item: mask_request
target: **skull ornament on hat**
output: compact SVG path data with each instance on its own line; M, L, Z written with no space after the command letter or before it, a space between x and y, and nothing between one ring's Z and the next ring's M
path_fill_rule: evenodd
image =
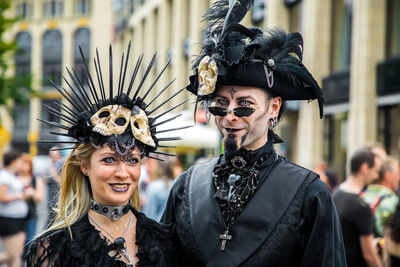
M112 47L109 51L109 76L111 80L107 92L104 86L100 61L97 49L94 64L99 87L95 86L87 64L84 64L84 79L78 76L75 71L71 72L67 69L71 83L67 82L71 92L67 92L64 88L60 88L51 81L54 87L63 95L70 105L58 101L59 111L52 107L47 107L52 114L67 124L51 121L39 120L42 122L62 130L58 132L54 131L50 132L55 135L72 137L75 141L68 142L62 141L39 141L39 143L70 143L75 145L65 149L73 149L82 143L89 142L98 149L107 145L122 157L127 157L136 146L146 157L154 157L150 154L174 155L156 150L160 147L172 147L167 145L160 145L160 142L165 142L181 139L175 136L171 137L157 138L157 126L171 122L176 118L162 120L162 116L170 112L185 103L187 100L154 117L148 116L172 99L186 88L183 88L157 106L155 101L172 83L171 80L153 99L149 99L149 104L144 103L146 99L158 80L169 64L168 61L151 85L141 93L141 89L156 59L155 54L147 67L145 73L141 79L138 87L134 90L133 86L142 62L143 55L138 58L129 83L124 87L131 44L129 44L125 60L123 54L119 76L118 88L113 89ZM186 128L191 126L186 126L178 128L164 129L160 132L174 131ZM79 47L83 62L87 62L82 51ZM83 86L84 81L87 86ZM148 111L149 107L153 109Z

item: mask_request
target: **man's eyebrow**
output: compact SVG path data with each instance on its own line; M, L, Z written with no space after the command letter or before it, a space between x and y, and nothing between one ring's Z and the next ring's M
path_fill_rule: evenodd
M240 100L253 99L251 100L255 101L255 98L253 96L249 95L247 96L242 96L237 98L236 100Z
M214 97L218 97L228 99L227 97L219 94L215 94L217 95Z

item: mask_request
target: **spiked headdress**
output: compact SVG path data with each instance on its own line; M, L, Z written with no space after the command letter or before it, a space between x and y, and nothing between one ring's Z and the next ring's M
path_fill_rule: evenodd
M126 89L124 88L131 44L129 43L125 60L122 54L118 84L118 88L114 89L112 57L112 48L110 44L109 53L109 81L108 90L106 90L102 75L101 65L97 49L94 64L96 72L98 87L96 87L86 62L84 65L84 79L78 76L73 67L72 72L67 68L68 74L72 82L63 77L70 90L60 88L51 81L53 85L64 97L70 103L71 107L58 100L57 104L60 110L45 106L49 111L67 124L67 125L51 121L39 120L45 123L59 128L64 132L50 132L55 135L72 137L75 141L69 142L76 145L89 142L98 149L107 145L121 156L125 156L136 146L140 146L144 156L152 157L150 153L168 155L174 155L156 150L160 147L174 147L159 144L160 141L180 140L179 137L156 138L158 133L177 130L189 127L173 128L157 132L156 126L173 121L178 115L163 121L157 119L186 102L186 100L154 117L149 117L163 105L184 90L184 88L178 91L160 104L148 110L149 106L172 84L173 80L168 83L153 99L145 102L154 86L170 63L166 64L148 88L139 96L140 92L149 73L155 62L156 54L152 58L143 75L137 88L132 90L144 55L139 56L129 83ZM64 141L39 141L39 143L67 143ZM80 47L81 58L85 62L85 57ZM75 149L75 145L64 149ZM89 94L84 88L88 88Z
M318 84L302 63L303 41L301 33L292 33L286 34L283 30L265 31L256 27L247 28L239 24L255 0L220 0L215 2L206 13L205 18L209 23L203 32L204 40L202 44L202 51L193 64L194 75L190 76L190 83L186 89L196 95L198 101L209 100L213 98L216 87L220 85L231 85L252 86L264 89L273 96L280 96L284 100L309 100L318 99L321 118L323 114L323 94Z

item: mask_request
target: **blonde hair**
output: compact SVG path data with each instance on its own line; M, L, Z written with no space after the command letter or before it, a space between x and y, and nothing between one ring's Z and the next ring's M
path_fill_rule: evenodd
M55 219L51 226L43 232L44 233L55 230L64 228L68 228L72 239L72 233L70 227L72 225L88 212L91 195L89 179L83 175L80 167L82 163L86 164L89 163L90 158L97 149L88 142L80 145L73 150L65 162L61 174L61 182L58 206L55 210L57 214ZM140 209L139 192L138 186L130 198L132 207L138 210Z

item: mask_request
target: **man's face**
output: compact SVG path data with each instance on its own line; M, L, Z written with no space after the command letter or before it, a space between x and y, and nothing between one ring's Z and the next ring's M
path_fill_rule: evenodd
M393 162L392 170L393 171L389 172L390 181L390 185L392 190L395 191L399 188L400 176L399 170L399 166L397 161Z
M269 101L267 99L267 93L263 90L255 87L239 86L220 86L217 90L215 100L215 105L221 107L225 108L229 111L239 107L249 107L255 109L254 113L247 117L237 117L234 112L230 112L225 116L215 116L216 125L224 138L229 134L235 135L235 141L240 141L242 148L249 150L254 150L262 146L266 143L268 138L267 134L268 130L268 126L267 122L270 117L277 116L279 112L280 104L276 112L271 110ZM278 103L281 103L280 97L279 99Z
M375 156L374 159L374 165L370 168L368 168L367 175L367 184L370 184L375 181L379 178L379 172L382 166L382 160L379 156Z

